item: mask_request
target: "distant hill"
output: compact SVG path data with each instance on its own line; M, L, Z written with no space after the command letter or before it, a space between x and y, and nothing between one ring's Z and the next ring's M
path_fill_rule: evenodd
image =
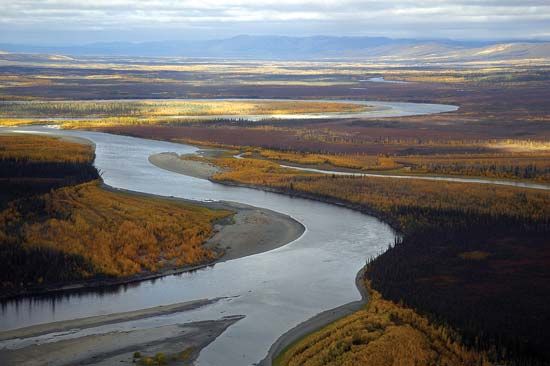
M324 36L302 37L270 36L248 36L244 35L225 39L198 41L166 41L135 43L127 42L96 43L78 46L49 46L0 44L0 49L8 52L68 55L73 56L130 56L157 57L161 56L251 59L285 59L290 60L331 59L394 60L455 61L478 60L507 60L527 58L550 58L550 42L510 42L506 43L439 40L392 39L381 37L338 37Z

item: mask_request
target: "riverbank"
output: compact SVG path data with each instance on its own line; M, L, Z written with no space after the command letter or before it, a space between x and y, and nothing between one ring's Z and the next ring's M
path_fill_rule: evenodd
M44 364L53 365L82 364L93 365L134 364L137 360L135 356L137 351L141 358L162 354L166 361L166 365L186 363L190 364L196 359L201 349L207 346L230 326L244 317L240 316L223 317L217 320L194 322L183 324L174 324L142 329L138 326L128 326L130 322L138 323L149 318L158 317L195 309L212 304L225 299L217 298L209 300L199 300L115 314L111 314L33 326L0 334L0 343L4 343L0 350L0 363L8 365L39 365ZM62 338L54 343L40 338L48 336ZM100 332L101 328L111 328Z
M35 365L60 365L75 364L108 365L124 363L132 364L137 362L147 364L148 357L166 357L167 365L193 362L203 348L219 336L223 331L243 317L238 315L200 322L191 322L184 320L180 323L142 328L132 325L153 318L161 319L172 314L187 312L222 300L232 301L228 298L216 298L212 300L201 300L156 307L147 309L43 324L4 332L0 332L0 364ZM161 202L171 202L233 212L232 216L225 216L214 221L212 234L202 246L212 250L218 254L215 260L200 265L169 268L156 272L144 272L128 277L96 279L75 283L45 286L25 289L24 295L74 291L87 291L93 288L101 288L108 292L109 288L132 282L138 282L206 267L219 262L246 256L274 249L295 240L303 234L305 227L291 217L269 210L232 202L205 202L153 195L118 189L97 181L94 188L111 194L116 193L117 197L140 198ZM71 141L82 142L88 141L72 137ZM139 359L133 356L136 351L142 355Z
M521 179L501 179L489 177L458 175L454 176L448 175L429 175L411 172L405 173L396 170L380 171L373 170L365 171L360 171L356 169L345 168L334 166L327 164L311 165L279 160L274 160L256 155L252 159L275 163L281 167L292 169L299 171L329 175L365 177L383 178L400 179L414 179L430 181L451 182L494 185L543 190L550 190L550 185L543 182ZM214 175L223 170L212 164L191 159L186 159L185 155L179 156L174 153L169 152L152 155L148 160L154 165L170 171L204 179L209 179ZM209 157L213 157L203 153L202 156ZM221 150L212 150L220 154Z
M544 192L524 191L525 203L517 202L517 188L501 187L497 189L480 184L475 185L458 182L431 182L416 180L402 181L380 178L329 176L312 175L303 177L273 164L258 163L256 167L252 161L242 164L230 159L219 159L222 172L210 179L217 183L252 188L335 204L378 217L403 233L402 239L398 240L400 249L402 240L415 243L410 248L418 248L421 243L434 257L437 250L429 247L433 243L439 244L439 259L429 266L420 265L413 268L433 268L446 262L445 268L452 268L457 278L469 285L468 279L463 273L487 271L482 261L457 261L456 258L469 258L471 253L477 253L475 249L487 256L505 255L509 249L500 237L508 239L526 235L537 243L541 240L537 230L514 232L513 228L522 228L519 217L515 222L510 213L544 217ZM361 303L352 303L315 316L286 333L273 344L263 365L271 365L278 354L303 337L361 308ZM460 285L454 293L462 293L462 299L451 293L445 297L458 305L462 301L473 301L474 308L482 307L467 289L460 291ZM446 278L428 274L421 278L439 288L441 281L447 288ZM421 260L423 251L416 252L412 250L406 257L410 260ZM400 258L391 274L400 273L402 264L408 259ZM489 225L492 229L488 236L487 227L479 224L487 221L487 212L491 213ZM482 284L488 288L499 287L499 282ZM453 236L451 240L441 240L442 232ZM419 284L406 285L405 289L418 288ZM388 276L381 265L380 271L384 278ZM375 289L385 290L377 281ZM387 298L398 303L400 298ZM527 257L525 253L511 257ZM430 197L432 202L428 202L422 197ZM460 307L453 312L460 315ZM478 202L487 202L481 208ZM486 262L494 259L484 257ZM514 202L521 203L518 209ZM426 223L423 227L416 223ZM474 282L471 287L480 285ZM453 252L446 255L445 250ZM457 245L457 241L465 244Z
M293 365L308 366L331 365L359 365L380 366L404 364L463 366L493 365L489 360L489 354L468 348L454 329L440 325L436 322L406 306L383 298L380 293L373 289L367 281L366 283L369 290L369 303L358 311L312 333L300 339L282 351L274 362L274 366L286 366Z
M276 341L270 348L267 355L259 364L259 366L272 366L278 356L295 343L312 333L336 321L352 314L364 307L368 299L368 292L364 281L365 267L358 272L355 283L358 290L361 295L361 299L323 312L301 323L285 333L280 337Z
M149 161L154 165L160 168L181 174L188 175L194 174L202 179L208 179L216 183L229 186L258 189L267 192L289 195L344 207L361 212L365 214L379 218L380 220L388 222L395 231L397 227L396 223L392 223L390 218L382 215L377 211L369 209L364 206L329 197L321 197L318 195L302 192L295 191L291 192L281 188L264 186L254 184L240 183L232 181L224 181L212 179L214 174L223 170L219 167L204 161L198 161L187 159L183 159L175 153L161 153L149 156Z
M541 357L545 343L535 336L545 331L536 315L515 318L512 306L500 305L501 299L522 291L525 287L524 278L530 278L531 283L542 289L546 287L546 260L543 255L548 216L547 203L548 197L545 192L507 187L494 187L453 182L431 182L416 180L401 181L380 178L311 175L307 177L263 163L257 163L257 173L251 174L253 161L243 165L225 158L219 164L227 170L213 177L217 183L260 189L337 204L375 216L399 229L401 236L388 250L370 261L368 276L375 290L383 294L384 299L397 303L409 300L410 308L446 321L451 326L462 331L461 335L472 347L471 351L488 352L495 348L497 353L490 356L495 361ZM522 314L542 314L545 302L541 293L524 294L518 301L525 310ZM518 350L514 355L504 354L519 339L519 333L531 337L529 346L534 349ZM486 334L498 334L503 336L497 339L485 336L480 344L479 325L486 328ZM516 329L502 328L500 320L507 316ZM483 314L485 322L480 325L472 314ZM503 259L508 263L505 271L498 265ZM433 299L445 298L445 305ZM403 263L417 263L404 268ZM285 349L275 344L277 350ZM523 326L528 320L530 327Z
M117 286L157 279L162 277L200 270L228 260L235 259L268 251L285 245L299 238L304 233L305 228L302 224L290 217L270 210L233 202L206 202L154 195L114 188L102 183L101 188L107 191L138 198L159 199L179 203L196 205L216 210L224 210L234 212L232 216L215 221L213 225L213 232L209 239L202 246L213 251L217 254L215 259L194 265L176 266L167 266L155 272L142 272L131 276L95 278L89 280L66 283L57 283L27 288L14 293L0 295L0 300L8 300L14 298L64 292L79 292L102 288L107 290L111 289L116 290Z
M66 279L46 281L29 281L25 287L17 288L12 288L0 294L0 301L24 296L63 292L80 292L92 289L102 288L107 291L116 290L117 286L138 282L200 269L214 265L215 263L268 251L277 248L295 240L302 235L305 229L300 223L288 216L272 211L241 204L228 202L205 202L145 194L112 188L100 181L94 191L98 193L102 191L111 192L111 199L118 197L134 202L130 208L135 207L140 207L153 200L164 205L170 201L179 204L225 211L231 216L216 219L212 221L212 229L204 238L203 244L199 248L204 252L209 251L209 255L190 264L189 261L181 263L176 260L165 260L160 269L144 269L136 273L121 274L108 276L100 274L89 279ZM65 137L53 135L60 140L87 145L95 149L95 144L87 139L76 137ZM18 133L6 131L2 134L13 136L22 136ZM142 198L147 201L135 202L136 198ZM204 154L215 154L215 151L209 151ZM109 211L112 215L118 213Z
M48 134L47 136L58 138L59 140L68 142L77 143L82 145L86 145L91 146L95 151L95 143L89 139L73 136L64 135L60 134L58 135L52 134ZM6 130L0 129L0 136L20 136L23 134L29 134L43 136L46 134L42 134L34 132L29 133L23 130L18 131L14 126L15 131Z
M309 334L326 326L359 310L366 304L368 297L368 293L364 281L364 267L357 274L355 282L357 288L361 296L360 300L345 304L336 308L322 312L291 329L279 337L276 341L270 348L267 355L259 364L261 366L271 366L276 357L285 349ZM181 159L176 153L161 153L149 156L149 161L154 165L160 168L186 175L190 175L197 176L203 179L209 179L217 183L231 186L251 188L274 193L284 194L288 195L290 193L280 189L262 186L214 180L211 179L213 175L221 170L220 168L211 164L205 162L186 159ZM380 213L360 205L356 205L336 199L331 199L327 197L320 197L312 194L302 193L292 194L301 198L309 199L345 207L377 217L384 220L390 221L388 217L381 217ZM396 229L398 224L394 223L392 226Z
M234 212L233 216L217 221L214 225L214 234L202 245L215 251L220 254L216 260L202 265L189 268L171 269L165 273L159 272L156 277L193 270L206 267L216 263L260 253L281 247L299 238L304 233L305 228L302 224L291 217L271 210L234 202L221 201L211 202L196 201L181 198L160 196L113 188L104 184L103 188L116 192L141 197L158 198L176 202L199 205L210 209L221 210L226 210Z
M178 154L167 152L166 153L162 153L151 155L148 159L150 163L158 167L169 171L202 179L208 179L220 171L220 168L208 163L187 159L182 159Z
M270 348L267 355L259 364L262 366L271 366L276 357L285 349L309 334L322 328L361 309L366 304L368 296L364 281L364 268L358 272L355 280L356 286L361 295L361 299L320 313L291 329L279 337L276 341ZM221 169L205 162L197 161L186 159L181 159L176 153L159 153L148 158L150 162L160 168L182 174L197 176L203 179L211 179L213 175ZM299 197L342 206L366 213L366 208L359 205L354 205L333 199L323 198L310 194L295 194ZM230 186L236 186L257 189L269 192L284 194L288 194L285 190L246 184L241 184L230 182L221 182L213 180L215 182ZM378 213L368 211L368 214L373 215L380 216Z

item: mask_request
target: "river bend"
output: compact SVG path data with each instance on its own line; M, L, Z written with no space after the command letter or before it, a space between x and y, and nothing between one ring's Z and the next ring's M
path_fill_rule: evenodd
M136 310L205 298L228 297L212 304L190 311L129 322L73 331L65 334L48 334L31 339L21 340L17 339L0 342L0 347L23 348L31 342L37 344L118 330L154 327L167 324L179 324L193 321L218 319L225 316L244 315L243 319L238 321L201 352L197 364L202 365L251 365L263 359L271 346L283 333L319 313L361 299L355 284L355 277L367 258L381 253L395 239L395 234L389 226L375 218L338 206L246 188L230 187L160 169L149 163L148 156L163 152L192 153L198 150L193 146L92 132L61 130L54 133L90 139L96 146L95 166L101 171L104 182L112 187L158 195L179 197L201 201L218 200L238 202L269 209L289 215L303 224L307 230L300 238L287 245L271 251L225 262L200 270L100 291L92 291L24 298L3 303L0 315L0 331L64 320ZM393 103L394 115L427 114L453 110L457 107L401 103ZM51 129L40 127L26 127L11 130L32 133L52 133ZM384 116L393 116L390 110L384 110ZM393 104L384 102L386 107Z

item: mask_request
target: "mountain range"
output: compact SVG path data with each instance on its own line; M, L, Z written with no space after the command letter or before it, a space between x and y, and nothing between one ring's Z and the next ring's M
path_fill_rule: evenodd
M136 43L130 42L104 42L81 45L57 46L14 44L0 44L0 51L11 53L55 54L73 56L194 57L277 60L349 59L399 61L405 60L442 61L508 60L550 58L550 42L536 41L495 42L440 40L394 39L379 37L343 37L323 36L301 37L275 36L255 36L243 35L225 39L188 41L161 41Z

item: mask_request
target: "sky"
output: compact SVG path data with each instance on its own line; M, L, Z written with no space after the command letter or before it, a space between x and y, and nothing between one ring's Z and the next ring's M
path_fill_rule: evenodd
M477 40L504 40L529 39L550 40L550 0L458 0L454 1L392 0L221 0L89 0L85 1L67 0L0 0L0 43L23 43L43 45L61 45L119 41L141 42L159 40L219 39L243 34L256 35L282 35L299 36L322 35L349 36L381 36L397 38Z

